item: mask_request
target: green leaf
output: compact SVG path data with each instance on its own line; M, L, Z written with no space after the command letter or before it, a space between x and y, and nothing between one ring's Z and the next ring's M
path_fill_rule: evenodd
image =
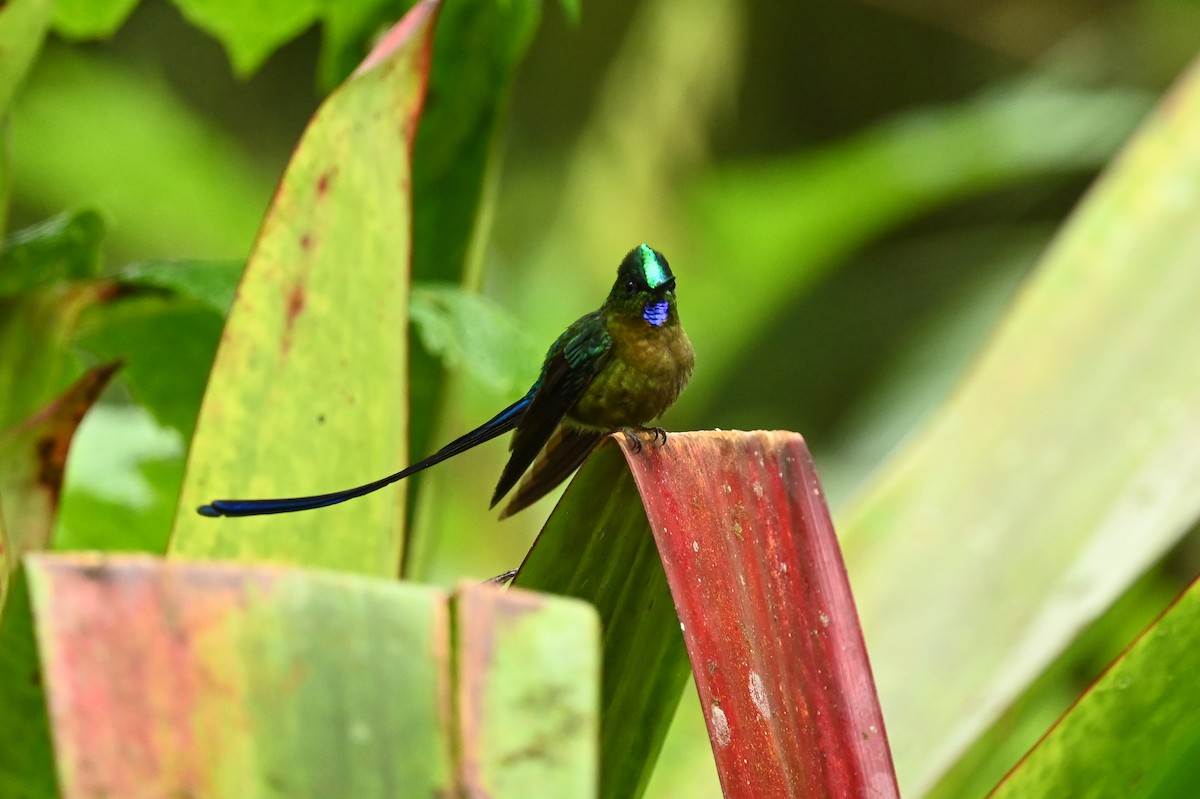
M0 115L6 112L13 96L41 47L54 5L53 0L11 0L0 7ZM7 153L2 153L0 159L7 160Z
M581 19L582 7L582 0L560 0L560 5L569 20L572 24L578 25Z
M121 359L125 365L122 375L134 398L148 409L160 423L179 431L187 441L193 434L208 373L211 369L222 329L223 318L209 306L162 296L132 296L99 306L85 315L76 338L77 346L99 360Z
M172 554L196 557L268 559L385 575L397 574L401 546L403 486L317 513L232 519L198 517L194 508L219 497L299 495L355 485L397 470L405 458L407 427L402 409L407 385L406 345L409 243L409 153L425 81L424 69L436 6L423 3L399 24L358 73L325 102L306 131L287 170L246 271L218 351L197 426L171 546Z
M1192 254L1200 250L1200 194L1189 188L1200 181L1200 72L1192 71L1075 213L964 382L926 428L886 466L842 523L843 541L886 715L893 729L904 730L893 746L905 792L922 791L1075 636L1200 518L1200 500L1190 487L1200 480L1200 465L1189 443L1200 436L1200 376L1186 342L1200 341L1200 317L1194 310L1200 279Z
M4 513L3 496L0 494L0 612L4 607L10 575L15 569L15 559L13 549L4 520Z
M9 591L9 597L0 612L0 729L7 731L4 746L0 746L0 795L25 799L59 799L54 756L50 739L48 715L33 629L33 624L26 569L18 567Z
M1161 564L1146 574L1099 618L1077 637L1063 654L1039 676L985 733L973 741L970 748L926 795L927 799L957 799L961 796L987 796L1020 759L1043 738L1056 721L1074 705L1089 681L1097 678L1117 658L1178 599L1180 591L1177 582L1165 574Z
M17 294L36 287L62 281L86 279L98 276L100 269L100 247L105 233L103 219L92 210L57 216L37 225L15 232L4 244L3 252L0 256L0 298Z
M1119 658L990 795L996 799L1037 796L1069 796L1091 799L1132 797L1172 799L1190 794L1200 779L1200 727L1195 722L1195 709L1200 701L1200 588L1195 582L1182 597Z
M138 0L54 0L54 31L63 37L71 39L97 39L111 37L125 21L137 5Z
M244 77L255 71L274 50L316 22L322 0L256 0L249 2L242 0L172 0L180 11L190 22L213 35L225 46L236 73Z
M410 312L413 325L425 349L443 360L448 368L463 371L497 393L526 388L536 376L542 352L512 315L496 303L476 293L451 284L415 284L412 289Z
M429 101L417 137L413 173L413 193L419 200L414 209L414 280L462 282L468 273L470 248L487 234L482 224L484 189L513 74L535 31L541 3L531 0L498 3L491 0L447 4L437 28L429 88Z
M140 262L123 267L114 277L125 284L163 289L182 297L194 299L206 305L223 317L227 315L232 305L245 265L242 261L206 261L190 259Z

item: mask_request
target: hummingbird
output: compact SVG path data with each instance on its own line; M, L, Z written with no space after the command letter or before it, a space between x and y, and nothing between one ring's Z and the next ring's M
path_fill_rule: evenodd
M376 491L510 431L515 431L509 447L511 453L490 501L493 509L521 480L521 484L499 518L514 514L544 496L576 470L607 435L621 431L639 450L645 434L653 444L665 443L668 435L662 428L644 426L667 410L680 395L694 368L694 350L678 319L675 278L664 254L643 243L630 251L619 264L615 283L602 306L574 322L550 345L539 375L527 393L486 422L405 469L364 485L336 492L304 497L250 500L217 500L196 509L203 516L245 516L309 510L333 505Z

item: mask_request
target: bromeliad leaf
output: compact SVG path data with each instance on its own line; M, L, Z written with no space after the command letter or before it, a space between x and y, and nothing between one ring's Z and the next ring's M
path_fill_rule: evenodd
M666 445L639 447L619 438L632 481L612 447L599 450L568 489L516 577L516 583L585 598L595 603L603 620L605 661L604 720L620 719L602 728L602 796L639 796L684 683L684 652L677 629L682 630L726 796L898 796L887 740L858 621L832 525L807 449L795 433L672 433Z
M218 495L284 496L338 488L393 471L405 459L407 426L401 398L407 396L407 330L411 150L423 97L436 4L417 5L394 29L361 69L321 106L296 150L269 211L225 328L197 425L171 545L173 553L193 556L268 559L382 575L397 573L401 548L403 492L395 490L314 515L214 523L195 514L194 508ZM357 530L355 537L328 536L331 523Z

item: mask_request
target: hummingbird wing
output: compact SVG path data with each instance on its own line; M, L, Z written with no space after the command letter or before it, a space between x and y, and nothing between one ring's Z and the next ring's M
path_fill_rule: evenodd
M340 503L375 491L483 443L516 427L534 397L535 386L524 397L510 405L484 424L456 439L428 457L384 478L350 489L319 495L289 498L248 500L217 500L196 509L201 515L213 517L224 516L248 516L281 513L321 508Z
M574 472L604 438L606 434L600 431L560 425L500 515L501 519L511 516L540 499Z
M518 422L510 447L512 453L502 473L489 506L494 507L513 487L553 436L566 414L584 394L611 354L612 342L599 312L594 312L577 321L552 345L528 407ZM581 442L573 442L574 466L578 466L587 453L580 455L574 450L581 446ZM552 485L542 490L544 494Z

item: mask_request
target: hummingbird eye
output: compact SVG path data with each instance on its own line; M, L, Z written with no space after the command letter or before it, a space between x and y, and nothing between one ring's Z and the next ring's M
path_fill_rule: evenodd
M636 294L639 288L637 282L631 279L626 283L625 287L627 292L631 295Z

